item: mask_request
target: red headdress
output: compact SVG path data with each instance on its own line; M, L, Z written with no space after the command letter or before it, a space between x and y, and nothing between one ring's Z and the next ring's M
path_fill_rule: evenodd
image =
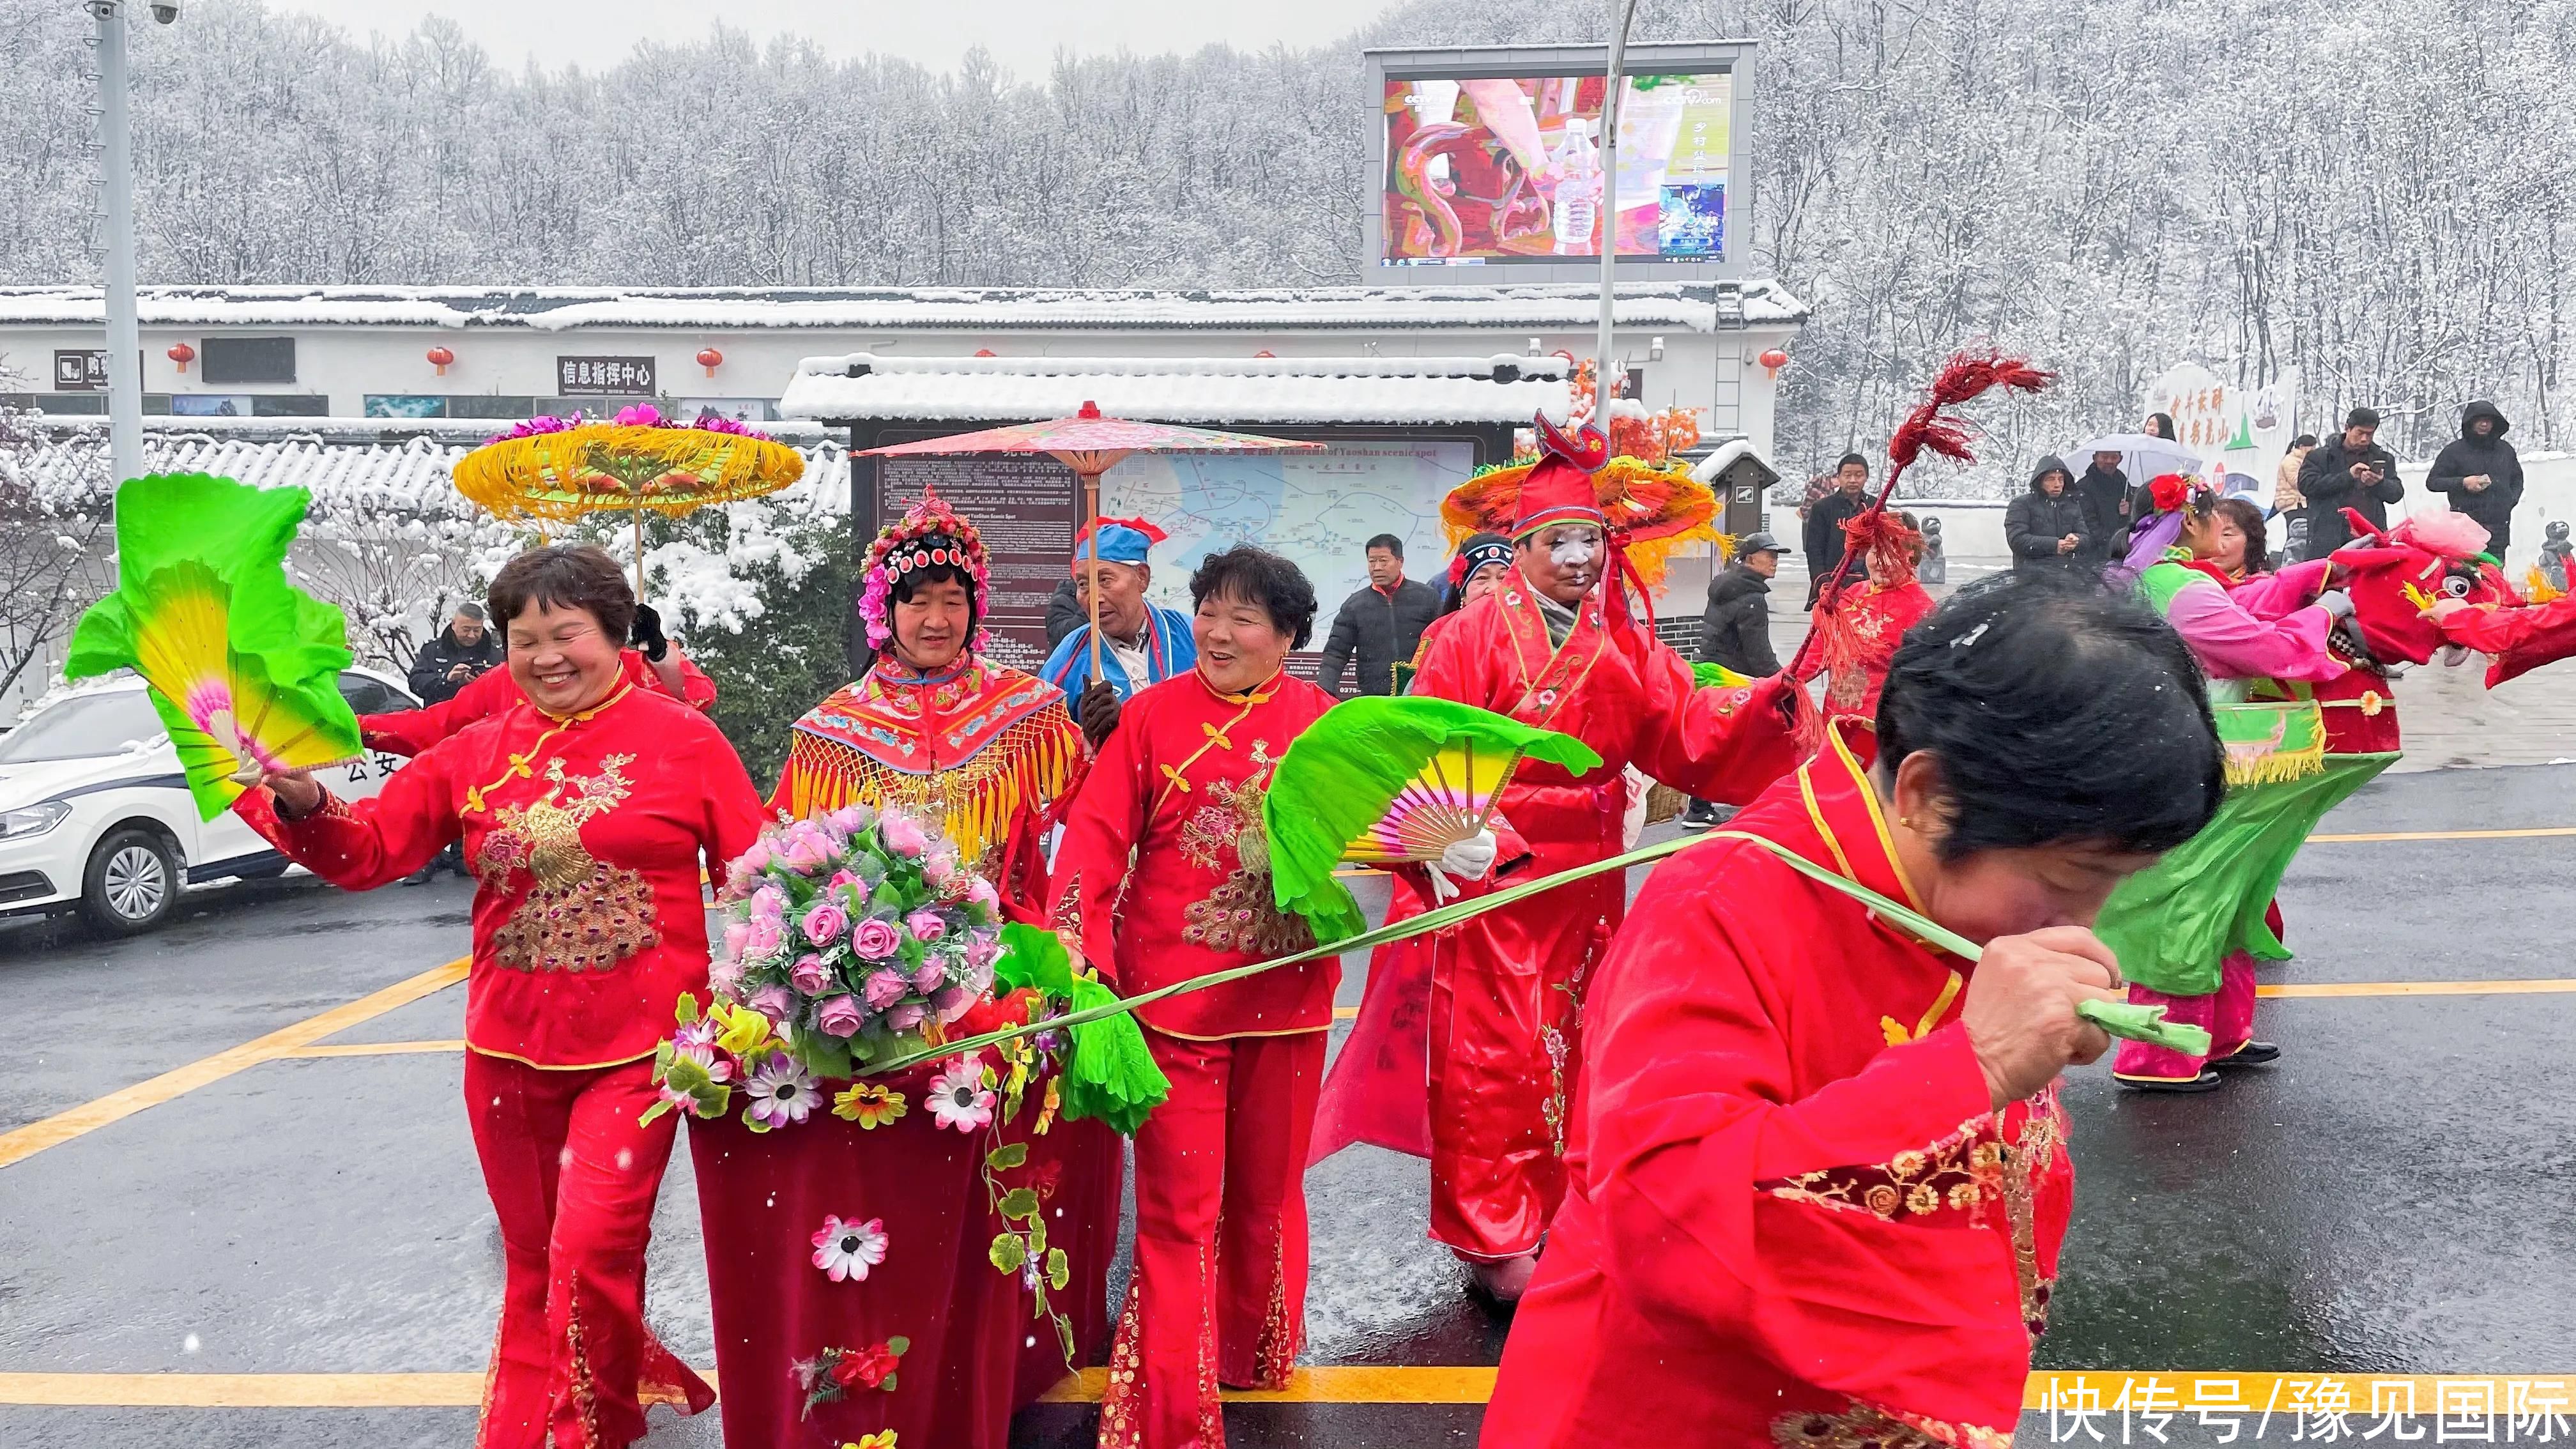
M1871 515L1883 515L1900 478L1925 450L1962 462L1973 462L1974 425L1946 411L1997 388L2035 393L2051 383L2055 375L1991 349L1956 353L1936 375L1926 397L1894 432L1889 445L1890 470L1870 507L1846 524L1847 536L1878 546L1880 524ZM1818 601L1819 619L1826 617L1864 549L1848 548L1840 565L1821 583ZM1811 654L1825 643L1830 630L1813 628L1787 671L1797 677L1811 677L1807 667ZM1910 572L1910 551L1905 560Z
M1553 524L1588 523L1605 528L1608 524L1594 490L1593 476L1611 460L1607 435L1588 424L1569 437L1541 413L1533 423L1540 443L1540 458L1520 484L1515 512L1506 533L1516 541Z
M1452 490L1442 504L1443 526L1453 547L1479 531L1517 540L1554 523L1585 523L1604 528L1615 555L1614 567L1644 598L1661 578L1665 556L1687 540L1715 540L1709 526L1717 511L1714 495L1683 466L1657 466L1626 457L1610 457L1607 437L1589 426L1569 436L1541 415L1532 428L1541 448L1538 460L1488 469ZM1612 614L1626 618L1624 589L1612 589Z
M987 616L989 573L988 554L976 528L931 489L926 487L923 498L871 542L862 562L863 591L859 606L871 648L884 649L892 637L890 605L893 590L904 574L941 565L959 568L972 580L971 595L974 618L979 622ZM985 645L980 627L972 647L980 650Z

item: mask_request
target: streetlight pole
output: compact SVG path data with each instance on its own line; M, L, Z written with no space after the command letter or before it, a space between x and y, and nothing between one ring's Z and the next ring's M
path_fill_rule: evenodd
M1599 309L1595 359L1595 424L1608 434L1611 402L1618 392L1612 380L1615 357L1613 351L1614 332L1615 268L1618 242L1617 157L1619 108L1623 86L1624 51L1637 0L1609 0L1612 25L1608 47L1602 117L1602 168Z
M141 475L143 468L139 323L137 293L125 4L120 0L86 0L97 22L101 101L101 179L106 225L105 291L104 300L111 455L114 484ZM128 362L137 364L137 373L124 371Z

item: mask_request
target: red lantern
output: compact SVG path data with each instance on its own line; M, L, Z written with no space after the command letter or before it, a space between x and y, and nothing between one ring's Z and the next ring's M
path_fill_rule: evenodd
M1776 346L1764 350L1756 359L1766 370L1767 376L1776 379L1777 374L1790 360L1789 355L1784 349Z
M1258 351L1253 355L1255 359L1275 359L1275 352L1265 348Z
M704 369L707 376L711 378L715 375L716 370L724 361L723 354L717 348L710 346L699 351L696 355L696 360Z
M165 353L176 366L176 370L182 375L186 374L189 364L196 356L196 351L192 346L184 341L174 343Z
M993 350L988 348L980 348L972 355L977 358L992 358L998 356Z
M455 360L455 355L452 350L443 345L434 345L426 351L425 358L436 368L436 375L443 377L446 370Z

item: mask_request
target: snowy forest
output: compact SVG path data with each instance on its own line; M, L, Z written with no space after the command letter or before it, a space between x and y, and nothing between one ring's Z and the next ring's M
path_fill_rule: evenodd
M2565 447L2570 251L2576 249L2576 102L2563 82L2576 49L2576 0L2291 0L1644 0L1637 40L1758 39L1752 263L1815 306L1785 383L1777 449L1790 469L1877 438L1930 367L1960 341L1985 335L2058 368L2066 385L2004 426L1999 459L2033 439L2133 424L2144 385L2179 360L2249 384L2296 365L2311 429L2356 401L2379 405L2400 455L2429 454L2474 396L2498 400L2526 448ZM884 58L840 62L792 42L759 47L737 33L604 38L598 51L512 73L441 21L382 45L251 0L204 0L179 27L137 29L139 211L146 282L781 284L1312 285L1355 279L1368 113L1359 60L1364 46L1597 40L1598 3L1414 0L1363 31L1321 48L1061 59L1047 75L1007 75L977 53L951 75ZM0 281L46 283L95 277L88 20L61 0L0 0Z

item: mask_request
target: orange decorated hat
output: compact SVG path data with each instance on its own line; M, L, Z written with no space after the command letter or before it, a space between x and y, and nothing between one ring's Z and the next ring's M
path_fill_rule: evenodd
M1535 425L1542 452L1538 460L1484 471L1451 491L1442 504L1443 525L1452 546L1479 530L1517 539L1552 523L1587 522L1606 527L1646 587L1659 585L1668 553L1688 541L1715 541L1716 500L1708 486L1692 478L1687 464L1658 466L1627 457L1609 458L1607 439L1588 426L1571 439L1541 416Z

